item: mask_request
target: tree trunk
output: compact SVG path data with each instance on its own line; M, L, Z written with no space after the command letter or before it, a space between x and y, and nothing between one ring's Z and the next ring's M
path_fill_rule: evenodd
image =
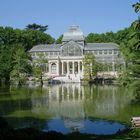
M0 87L2 84L2 80L0 78Z
M40 82L42 88L43 86L43 82L42 75L41 73Z
M22 83L19 79L18 83L18 87L21 87L22 85Z
M10 76L8 74L5 78L4 83L5 85L9 85L10 83Z

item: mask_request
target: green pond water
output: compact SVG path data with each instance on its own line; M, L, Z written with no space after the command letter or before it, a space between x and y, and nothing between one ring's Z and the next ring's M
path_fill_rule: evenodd
M126 129L131 124L130 121L131 117L136 116L140 116L140 106L131 103L134 98L134 94L126 88L122 88L117 86L106 86L108 85L100 86L91 85L69 84L61 84L59 85L47 85L42 88L33 86L32 87L26 86L28 87L16 88L12 87L8 88L0 88L0 116L4 117L7 122L14 128L20 128L33 127L43 131L55 131L64 133L64 134L76 131L79 131L80 133L99 134L113 134L119 131Z

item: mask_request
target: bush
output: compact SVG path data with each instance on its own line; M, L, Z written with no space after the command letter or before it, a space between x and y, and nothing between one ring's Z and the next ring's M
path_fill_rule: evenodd
M136 128L132 130L129 134L130 137L136 138L140 138L140 128Z

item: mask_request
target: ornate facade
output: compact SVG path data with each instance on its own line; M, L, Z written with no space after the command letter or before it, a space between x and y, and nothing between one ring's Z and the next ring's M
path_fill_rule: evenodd
M49 45L47 44L34 46L30 51L31 55L32 55L33 61L38 58L38 54L43 54L48 61L44 68L44 71L46 75L55 77L59 77L59 81L61 78L65 81L67 81L67 79L70 79L78 82L83 76L83 72L84 68L83 63L84 54L91 52L95 55L96 60L103 63L107 63L111 64L112 68L111 71L114 72L116 71L116 63L123 63L123 59L119 57L119 49L117 44L113 43L87 43L85 42L85 38L83 33L79 28L78 26L70 26L68 30L68 31L63 34L62 43L63 44L53 44Z

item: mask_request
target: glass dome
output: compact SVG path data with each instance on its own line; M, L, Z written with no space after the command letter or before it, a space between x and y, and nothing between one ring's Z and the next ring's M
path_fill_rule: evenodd
M72 40L77 41L84 41L85 40L83 32L79 29L79 26L73 25L69 27L68 31L63 34L63 38L62 41L65 42Z

